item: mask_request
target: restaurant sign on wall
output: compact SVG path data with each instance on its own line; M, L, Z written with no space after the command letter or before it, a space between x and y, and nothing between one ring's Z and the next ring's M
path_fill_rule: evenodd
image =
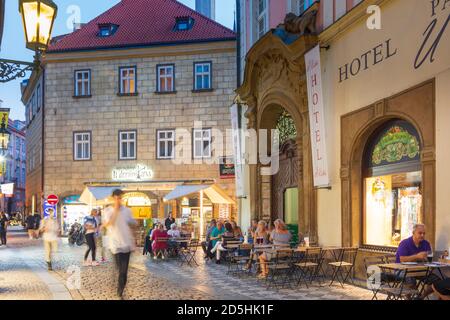
M153 170L146 166L141 164L139 164L134 167L122 168L116 168L112 170L112 181L147 181L153 178Z

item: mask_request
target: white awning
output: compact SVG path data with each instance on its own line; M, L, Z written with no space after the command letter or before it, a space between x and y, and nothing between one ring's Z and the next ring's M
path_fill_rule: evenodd
M181 185L183 186L178 186L174 189L168 194L164 197L164 200L168 201L184 197L200 191L206 189L210 187L209 185Z
M228 196L219 186L215 185L184 185L182 186L178 186L172 191L164 197L164 200L167 201L181 198L204 190L206 196L210 199L212 203L217 204L235 204L235 201Z
M87 186L81 195L79 201L89 205L93 205L100 204L99 202L104 201L111 196L113 191L117 189L121 189L120 188L119 186L110 187L112 186L105 187L101 187Z

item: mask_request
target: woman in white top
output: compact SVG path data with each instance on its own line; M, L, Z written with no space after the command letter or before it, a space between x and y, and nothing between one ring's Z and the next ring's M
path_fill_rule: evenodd
M53 209L49 209L49 216L42 220L39 229L39 231L43 233L43 239L45 251L45 257L47 264L49 272L52 270L52 254L57 251L57 241L59 233L59 226L55 219Z
M177 227L176 223L172 223L174 224L171 224L170 229L167 233L170 237L175 238L180 238L181 236L180 232L177 228Z

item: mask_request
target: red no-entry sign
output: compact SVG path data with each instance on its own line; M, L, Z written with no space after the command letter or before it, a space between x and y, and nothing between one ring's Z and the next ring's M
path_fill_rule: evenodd
M47 201L50 205L56 205L59 201L59 200L58 196L57 196L53 194L52 194L48 196Z

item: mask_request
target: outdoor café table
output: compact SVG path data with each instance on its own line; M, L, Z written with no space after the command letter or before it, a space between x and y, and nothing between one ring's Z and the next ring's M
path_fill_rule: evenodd
M419 281L418 288L422 284L426 284L428 281L431 275L436 273L433 271L437 271L442 279L446 278L445 277L441 269L450 268L450 264L446 263L434 262L429 263L415 263L417 264L409 263L399 263L381 264L377 266L384 272L390 272L398 275L402 272L417 272L426 271L426 276L424 279L420 279ZM398 287L402 285L402 282L406 281L406 277L400 277L397 283L394 284L394 287ZM419 291L421 295L424 289L422 285L422 289Z

